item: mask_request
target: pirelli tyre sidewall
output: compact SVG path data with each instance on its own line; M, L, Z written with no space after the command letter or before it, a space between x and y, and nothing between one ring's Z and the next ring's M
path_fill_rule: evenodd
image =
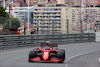
M63 59L64 61L65 57L65 50L59 49L62 50L57 52L57 56L59 59Z
M31 50L29 54L29 63L30 61L31 63L30 58L34 58L36 55L35 51L33 50Z

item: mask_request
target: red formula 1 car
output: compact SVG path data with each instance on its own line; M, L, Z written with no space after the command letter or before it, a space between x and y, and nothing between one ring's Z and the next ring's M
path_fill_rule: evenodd
M65 58L65 50L61 49L58 49L58 45L56 44L51 44L47 45L46 43L41 43L41 47L43 48L39 49L41 48L37 48L35 49L30 51L29 56L29 62L33 62L31 61L36 62L54 62L63 63L63 62Z

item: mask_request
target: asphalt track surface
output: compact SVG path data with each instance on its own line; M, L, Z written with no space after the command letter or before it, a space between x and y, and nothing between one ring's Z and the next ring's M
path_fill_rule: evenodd
M95 52L100 51L100 43L98 42L99 43L93 42L89 43L79 43L65 44L59 44L59 47L57 48L61 49L65 49L66 54L66 58L64 62L65 63L32 63L28 62L28 55L29 51L33 49L34 48L36 48L36 46L32 46L22 47L8 48L6 48L0 49L0 67L68 67L67 63L71 60L76 56L86 53Z
M91 53L77 57L74 58L70 60L69 61L67 64L68 67L100 67L99 56L100 58L100 51L98 52Z

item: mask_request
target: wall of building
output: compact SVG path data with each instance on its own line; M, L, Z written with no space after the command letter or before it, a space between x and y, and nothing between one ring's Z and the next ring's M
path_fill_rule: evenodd
M89 8L88 6L87 8L83 8L83 14L82 12L83 16L82 21L83 25L83 29L86 33L87 29L87 23L91 24L90 25L90 29L93 33L94 31L94 25L96 22L96 28L97 30L100 29L100 18L99 20L100 16L100 8L96 7L91 7ZM80 23L80 8L72 8L72 19L73 23L72 23L75 29L75 25L76 26L76 30L79 25L80 27L79 21ZM91 17L95 20L92 22L90 22L90 19ZM85 17L87 20L88 21L85 21Z
M14 2L12 5L12 7L20 7L21 6L21 2Z
M29 5L32 6L36 4L37 4L38 0L29 0ZM26 0L26 5L28 5L28 0Z
M94 6L98 5L99 3L100 5L100 0L84 0L84 4L86 5L90 4Z
M34 19L34 22L33 20L34 24L34 28L37 28L37 21L39 25L39 30L48 30L52 31L52 25L54 22L54 32L58 33L57 32L63 33L67 33L67 26L66 28L67 24L67 21L65 20L69 20L69 24L71 24L71 17L72 19L71 11L72 13L71 7L35 7L34 10L34 17L33 15Z
M49 3L49 0L38 0L38 4L45 4Z
M97 27L97 29L100 29L100 19L99 19L100 18L100 8L97 8L97 7L94 8L94 7L91 7L90 8L88 7L88 8L83 8L83 12L81 12L81 15L80 15L80 8L77 8L77 7L37 7L35 9L33 18L34 17L34 22L36 22L37 23L37 20L39 20L39 24L40 26L51 26L50 28L48 27L48 28L46 28L44 27L44 28L39 28L39 30L48 30L49 29L49 30L52 30L52 21L54 22L57 22L60 23L60 28L55 27L55 29L54 30L59 30L59 31L55 31L55 32L67 33L67 19L69 23L68 27L69 26L68 28L69 28L69 33L72 33L73 31L78 33L80 33L81 25L80 22L81 22L81 18L82 18L83 29L85 33L87 31L87 28L86 27L87 27L87 24L88 22L90 23L90 25L91 27L90 27L90 30L92 30L92 33L94 31L94 23L96 23L97 25L96 27ZM87 22L84 21L84 17L86 17L87 15L89 15L90 12L90 15L88 19L90 19L91 17L95 20L91 23L91 22L89 22L89 20ZM60 14L58 14L58 15L60 15L60 17L55 17L57 14L55 14L56 12L60 12ZM48 14L49 12L54 12L54 14ZM53 21L54 20L60 19L60 21ZM34 25L36 29L37 28L37 24ZM51 25L46 24L49 22ZM59 25L56 24L56 25L53 26L59 26ZM49 21L50 19L52 19L52 21ZM72 28L76 30L72 30ZM81 16L83 14L83 19L82 16ZM43 14L43 13L46 13L46 14ZM46 20L46 21L43 21L43 20ZM52 16L51 18L50 16ZM81 11L82 11L82 8ZM43 22L43 24L42 23ZM56 10L55 10L56 9ZM59 10L60 9L60 10ZM36 13L36 14L35 14ZM41 24L42 24L42 25Z
M56 0L57 4L65 4L65 0Z

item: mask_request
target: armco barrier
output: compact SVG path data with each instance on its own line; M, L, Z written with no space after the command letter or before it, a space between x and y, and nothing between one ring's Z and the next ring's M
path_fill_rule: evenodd
M96 42L100 42L100 32L95 32L95 40Z
M49 34L45 34L31 35L0 35L0 44L1 48L3 46L4 47L9 46L13 46L28 45L40 45L41 42L50 41L52 43L65 43L80 42L91 42L95 41L95 33L79 33L77 34L51 34L53 35Z

